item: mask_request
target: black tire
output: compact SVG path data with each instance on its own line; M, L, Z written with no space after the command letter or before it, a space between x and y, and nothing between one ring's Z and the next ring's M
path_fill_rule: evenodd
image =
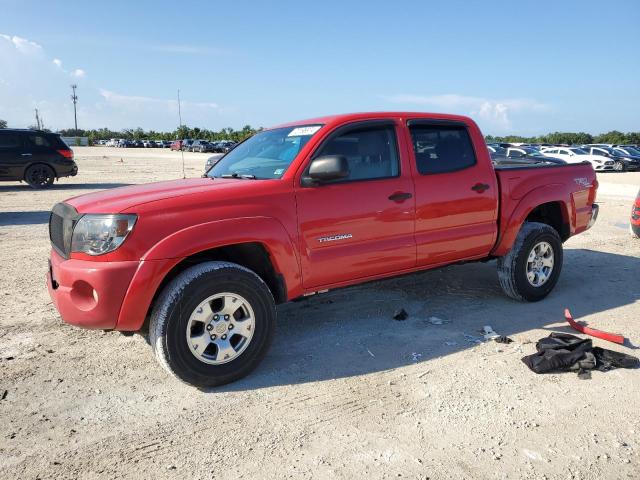
M614 168L613 166L614 171L622 172L626 171L626 166L623 161L619 161L621 160L614 162Z
M33 188L38 189L45 188L51 185L54 181L56 177L54 170L49 166L45 164L34 164L27 168L24 179L27 184Z
M269 289L262 279L251 270L231 262L206 262L194 266L184 271L171 281L162 291L152 311L149 328L150 343L158 361L166 371L185 383L199 387L212 387L230 383L247 375L257 366L268 350L275 330L276 316L275 301ZM223 292L228 292L241 295L250 304L255 316L255 328L249 344L239 356L227 363L214 365L206 363L195 356L188 346L186 336L189 318L199 304L208 297Z
M561 272L563 259L563 251L562 242L557 231L549 225L535 222L528 222L523 224L511 250L505 256L498 259L498 275L501 287L506 294L515 300L533 302L541 300L547 296L554 288L559 278ZM527 266L529 254L539 242L546 242L552 247L554 264L546 282L539 286L535 286L527 279Z

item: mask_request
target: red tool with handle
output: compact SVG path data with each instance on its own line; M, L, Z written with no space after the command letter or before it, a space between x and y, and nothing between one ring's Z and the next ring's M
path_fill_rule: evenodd
M573 318L569 309L565 309L564 313L567 321L574 329L584 334L599 338L615 343L620 344L624 344L624 336L616 333L611 333L591 328L587 326L577 323Z

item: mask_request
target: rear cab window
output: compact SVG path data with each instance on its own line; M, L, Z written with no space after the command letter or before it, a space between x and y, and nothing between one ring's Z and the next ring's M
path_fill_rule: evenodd
M477 162L471 139L466 127L462 125L423 124L410 122L409 127L414 151L417 170L421 175L428 175L454 172L475 166Z

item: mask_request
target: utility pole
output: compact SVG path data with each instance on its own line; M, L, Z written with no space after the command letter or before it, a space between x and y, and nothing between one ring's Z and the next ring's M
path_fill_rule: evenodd
M71 84L72 92L71 98L73 102L74 107L74 111L75 135L79 134L78 133L77 120L77 115L76 106L78 98L76 94L76 90L77 86L76 84Z
M179 122L179 126L182 127L181 107L180 95L180 91L179 88L177 92L178 100L178 104Z
M35 114L37 129L40 130L42 129L42 127L39 115L38 110L39 109L35 108Z

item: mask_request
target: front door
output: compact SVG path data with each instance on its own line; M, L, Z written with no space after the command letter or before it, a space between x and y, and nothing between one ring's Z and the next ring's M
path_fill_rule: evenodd
M415 267L416 256L414 236L414 211L413 184L405 148L399 148L397 131L399 127L392 121L383 122L359 122L350 126L340 127L321 143L312 158L327 155L344 155L347 159L351 173L347 178L312 187L297 186L296 197L302 258L302 271L304 287L308 289L327 287L349 281Z

